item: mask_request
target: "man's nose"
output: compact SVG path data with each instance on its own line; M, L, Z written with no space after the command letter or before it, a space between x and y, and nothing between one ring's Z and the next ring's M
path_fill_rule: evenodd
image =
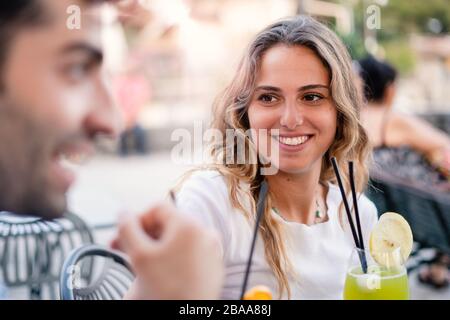
M303 123L303 116L302 112L301 107L297 105L296 101L286 101L286 102L282 109L282 113L280 117L280 122L281 126L285 127L291 130L295 129L295 128Z
M94 92L95 97L92 102L92 106L91 110L86 117L84 123L84 127L88 135L93 138L98 135L103 135L115 138L118 136L121 130L121 118L119 109L113 98L111 87L107 83L105 79L99 79Z

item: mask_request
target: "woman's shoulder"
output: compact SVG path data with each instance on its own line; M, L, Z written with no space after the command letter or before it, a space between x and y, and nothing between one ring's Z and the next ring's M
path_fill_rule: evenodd
M364 212L367 212L367 217L369 221L373 222L374 220L377 221L378 219L378 211L374 203L363 193L359 195L358 202L359 208L361 213L361 210L364 210Z
M224 176L217 170L198 169L190 172L184 177L176 194L176 205L178 210L184 214L193 218L205 227L218 231L222 240L222 254L226 252L231 232L230 214L231 208Z
M361 219L364 220L369 221L369 223L372 223L378 219L378 214L377 209L374 203L363 193L358 194L358 208L361 215ZM342 202L342 198L341 193L338 186L329 182L329 190L330 196L335 204L340 205ZM350 202L349 203L350 207L352 207L352 201L350 196L349 198Z
M226 178L218 170L210 169L196 169L186 174L179 185L178 190L176 193L177 205L189 207L193 209L198 209L202 208L205 210L212 211L225 215L226 212L230 210L230 201L228 183L227 185Z
M226 183L225 178L218 170L212 169L199 169L190 172L184 177L180 185L180 192L193 189L199 189L210 192L217 191L226 191Z
M245 191L246 187L241 180L234 181L240 185L232 186L233 181L229 181L226 175L215 169L200 169L190 172L184 179L180 186L176 195L177 201L177 206L187 211L196 212L203 212L203 215L212 215L220 219L228 221L234 217L235 210L244 210L252 205L249 202L248 195Z

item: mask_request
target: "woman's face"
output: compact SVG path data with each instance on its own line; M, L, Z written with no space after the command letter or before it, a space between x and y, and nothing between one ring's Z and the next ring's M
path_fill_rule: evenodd
M256 87L248 110L248 114L251 130L267 129L267 140L271 143L258 145L258 152L264 156L268 156L272 163L276 165L280 171L288 173L303 173L316 168L320 168L322 158L332 143L335 137L337 121L337 112L331 94L329 85L330 81L329 72L315 53L307 47L278 45L266 51L262 58L259 72L256 81ZM266 148L279 151L270 153ZM280 160L274 159L275 154Z

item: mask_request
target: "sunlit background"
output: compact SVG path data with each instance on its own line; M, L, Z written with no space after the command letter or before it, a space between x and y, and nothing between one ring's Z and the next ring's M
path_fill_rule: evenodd
M256 33L264 27L278 19L300 13L310 14L332 27L345 41L353 58L361 58L367 53L386 59L398 68L401 73L395 107L407 112L433 112L449 110L450 94L450 57L450 4L448 0L412 1L390 0L342 0L330 1L302 0L159 0L153 1L124 1L116 10L105 13L112 22L117 16L122 24L117 23L111 24L104 38L110 57L108 65L117 77L117 89L122 106L132 118L137 114L137 120L145 129L154 130L190 126L194 120L208 120L213 98L229 82L244 49ZM153 147L162 147L163 142L151 140Z
M419 114L431 121L437 116L449 119L450 108L450 0L337 0L331 1L303 0L162 0L140 1L126 0L113 7L105 8L104 17L107 26L103 34L106 56L106 67L113 77L113 85L118 104L123 111L126 127L131 133L117 141L105 141L100 144L98 155L87 164L78 168L79 179L69 195L70 209L80 215L95 229L98 242L107 244L114 232L114 227L120 214L131 214L141 212L154 202L164 198L168 190L190 165L175 163L171 155L171 133L176 129L185 128L191 131L195 122L202 121L207 127L211 114L211 106L215 97L229 82L245 48L255 34L264 27L279 19L301 13L311 15L326 23L342 37L354 59L362 58L368 53L392 63L400 72L394 108L403 112ZM449 291L437 293L416 288L412 298L450 298ZM435 123L448 131L449 121Z

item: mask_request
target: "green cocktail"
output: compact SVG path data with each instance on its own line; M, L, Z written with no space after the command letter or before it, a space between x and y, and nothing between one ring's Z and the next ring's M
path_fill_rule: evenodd
M383 261L384 265L377 263L368 251L364 251L368 267L366 273L364 273L360 263L363 251L355 249L350 262L350 267L348 270L345 283L343 296L345 300L409 300L409 290L408 279L406 269L400 257L400 254L394 254L395 251L387 254L377 254L378 260Z
M361 267L354 267L347 275L344 290L344 299L349 300L409 300L409 290L407 274L405 269L396 271L388 270L378 270L375 272L364 274L362 271Z
M364 243L361 236L361 243L355 240L356 246L350 258L349 266L346 277L343 298L347 300L408 300L410 296L409 291L408 278L405 264L412 250L413 240L412 232L408 223L403 217L396 213L392 212L382 214L370 234L368 250L362 250L368 246L361 245Z

